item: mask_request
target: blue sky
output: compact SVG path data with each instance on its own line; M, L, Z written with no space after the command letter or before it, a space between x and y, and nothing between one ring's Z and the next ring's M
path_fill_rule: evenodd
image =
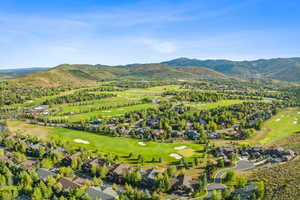
M239 60L278 57L289 57L300 56L300 28L299 24L300 18L299 8L300 4L299 0L159 0L122 0L118 1L90 0L1 0L0 7L0 68L31 67L50 67L65 63L80 63L116 65L120 64L154 62L163 61L179 57L186 57L204 59L216 59L221 58Z

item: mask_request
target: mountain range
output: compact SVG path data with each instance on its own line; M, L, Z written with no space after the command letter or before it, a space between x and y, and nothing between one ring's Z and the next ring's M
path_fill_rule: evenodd
M246 77L255 78L268 78L287 81L300 81L300 57L293 58L280 58L266 59L262 59L251 61L242 61L220 60L200 60L196 59L180 58L165 62L162 62L162 64L166 64L172 66L196 66L207 67L211 69L227 75L248 78Z
M273 79L294 82L300 82L300 58L294 57L296 58L284 58L262 59L251 61L212 60L203 60L184 58L180 58L159 63L143 64L134 64L119 66L98 65L78 64L63 64L53 68L47 69L38 69L32 73L28 73L16 70L14 73L20 75L14 80L18 82L35 85L51 86L64 85L87 85L94 84L100 80L174 80L183 79L187 80L206 79L250 78Z
M28 74L37 72L46 70L49 68L22 68L18 69L0 69L0 80L3 79L9 79L14 78L18 76L22 76Z

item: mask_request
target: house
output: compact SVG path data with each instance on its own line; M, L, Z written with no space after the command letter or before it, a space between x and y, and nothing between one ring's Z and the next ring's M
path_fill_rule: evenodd
M144 173L143 179L143 183L146 185L147 185L151 186L155 180L157 176L157 175L161 173L162 172L156 169L150 169L148 170Z
M67 177L65 177L61 178L58 182L59 183L62 185L64 191L65 190L72 190L77 189L83 186L85 184L80 181L78 181L75 177L75 179Z
M50 151L57 153L64 153L65 151L65 149L60 147L57 147L53 149Z
M186 134L190 139L194 140L198 140L200 137L199 133L195 130L189 130L191 131L187 131Z
M215 157L230 157L239 151L234 147L232 146L227 146L225 147L219 147L213 150L212 152Z
M37 171L37 173L40 179L43 179L41 180L46 181L48 177L55 177L56 175L56 173L52 172L48 169L44 168L39 168Z
M89 121L90 125L91 124L97 125L102 123L102 119L97 119Z
M171 136L174 137L181 137L185 134L183 132L174 130L172 131L171 132Z
M207 124L206 120L201 117L200 116L198 120L201 125L206 125Z
M13 135L10 135L5 138L5 139L9 140L13 140L17 137Z
M7 164L13 164L14 162L7 156L0 156L0 161Z
M122 183L124 180L123 176L127 173L131 171L131 170L128 165L122 164L118 164L110 173L110 177L114 182L118 183Z
M164 134L165 132L165 130L161 129L156 129L154 130L153 131L153 135L156 136L160 136Z
M115 118L111 118L110 120L109 118L109 124L117 124L118 122L119 121Z
M19 196L14 199L15 200L32 200L32 198L30 196L23 194Z
M186 110L186 109L182 107L176 107L175 110L177 113L182 114L187 111Z
M82 154L81 152L75 152L75 153L71 155L66 157L63 159L62 160L62 164L65 166L70 166L72 162L73 159L79 158Z
M41 106L34 107L28 112L34 115L41 114L48 114L50 113L45 110L49 109L49 105L39 105Z
M29 155L35 156L39 152L40 148L44 147L45 146L39 143L35 143L37 144L28 144L26 149L26 153Z
M26 160L19 165L22 166L24 168L29 170L32 169L37 166L38 162L37 160Z
M221 137L217 134L218 133L213 132L212 133L208 133L207 135L209 139L217 139Z
M147 130L143 128L138 128L137 130L136 128L136 133L137 135L141 135L146 136L147 134Z
M156 127L158 123L158 120L152 119L150 119L146 121L146 125L152 128Z
M118 193L111 188L113 187L100 188L102 187L89 187L87 191L87 194L94 200L100 200L98 199L105 200L114 200L118 198Z
M176 191L177 194L188 194L194 191L193 184L194 184L192 178L192 177L185 175L181 175L177 177L177 180L173 186L173 190Z
M106 162L108 161L102 158L94 158L92 159L88 159L82 166L83 171L89 172L93 165L94 166L103 166L105 165L110 166L110 163Z

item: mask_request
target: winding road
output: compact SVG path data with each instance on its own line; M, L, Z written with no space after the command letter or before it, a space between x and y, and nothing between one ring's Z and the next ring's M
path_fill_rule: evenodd
M217 172L214 179L213 183L208 184L207 187L208 194L204 197L204 199L208 199L211 195L213 190L223 190L227 187L223 184L222 183L222 178L225 173L229 171L245 171L250 168L254 166L254 163L250 161L246 160L240 160L236 163L236 167L232 168L223 169Z

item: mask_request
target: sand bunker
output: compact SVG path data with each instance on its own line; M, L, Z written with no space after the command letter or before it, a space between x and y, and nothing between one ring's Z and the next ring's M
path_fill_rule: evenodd
M292 123L296 124L299 122L295 121Z
M81 139L74 139L74 142L78 143L87 144L91 144L89 142Z
M113 112L109 110L104 110L106 111L101 111L104 112Z
M281 120L280 118L278 119L274 120L277 122Z
M177 146L179 147L174 147L175 150L181 150L186 148L186 146Z
M168 155L176 159L178 159L178 160L182 158L182 156L178 154L174 153L172 153Z
M143 142L138 142L138 144L142 146L146 146L147 145Z

